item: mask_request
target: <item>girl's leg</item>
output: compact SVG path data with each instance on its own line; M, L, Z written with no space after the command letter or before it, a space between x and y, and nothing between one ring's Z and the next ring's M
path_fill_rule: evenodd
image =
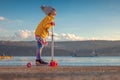
M44 41L41 37L37 36L36 35L36 40L42 44L40 45L47 46L48 44L48 42Z
M41 43L39 42L37 42L38 49L37 47L37 49L36 60L41 60L42 49L43 47Z
M36 65L43 64L48 64L48 63L42 60L41 57L43 47L42 43L38 41L37 43L38 45L37 53L36 58Z

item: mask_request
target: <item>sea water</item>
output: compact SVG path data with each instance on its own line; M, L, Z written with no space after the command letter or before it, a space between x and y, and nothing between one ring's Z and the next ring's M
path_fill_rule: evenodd
M59 66L120 66L120 57L75 57L67 56L64 56L60 57L54 57L54 61L55 60L57 61ZM33 64L34 66L35 64L35 56L23 56L21 57L17 56L12 57L14 58L7 60L8 59L4 59L0 60L0 66L7 66L5 65L10 66L19 66L23 65L22 66L27 64L27 63L31 61ZM43 59L44 60L48 62L50 62L51 58L50 56L46 57L42 57Z

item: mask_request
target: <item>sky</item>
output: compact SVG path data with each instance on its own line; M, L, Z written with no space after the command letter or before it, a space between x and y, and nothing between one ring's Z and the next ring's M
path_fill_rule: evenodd
M120 0L0 0L0 40L23 41L31 41L35 40L34 37L34 32L37 26L40 22L45 16L45 14L41 11L40 6L43 5L51 6L55 8L57 12L57 14L55 18L55 22L56 24L54 27L55 35L54 39L57 41L70 41L89 40L120 40ZM49 35L47 39L50 40L50 36Z

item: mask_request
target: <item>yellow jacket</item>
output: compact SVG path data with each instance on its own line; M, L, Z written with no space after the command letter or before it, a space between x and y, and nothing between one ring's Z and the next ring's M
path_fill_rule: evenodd
M40 23L36 29L35 31L35 35L38 36L39 36L45 40L49 32L49 29L52 27L51 22L53 22L54 18L54 16L49 16L47 15Z

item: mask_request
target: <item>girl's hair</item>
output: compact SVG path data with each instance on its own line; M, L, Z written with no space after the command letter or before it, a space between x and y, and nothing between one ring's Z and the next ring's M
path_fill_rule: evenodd
M51 14L52 11L56 11L57 10L53 9L52 10L48 15L52 15Z
M52 7L50 6L41 6L42 11L47 15L50 15L53 10L57 11Z

